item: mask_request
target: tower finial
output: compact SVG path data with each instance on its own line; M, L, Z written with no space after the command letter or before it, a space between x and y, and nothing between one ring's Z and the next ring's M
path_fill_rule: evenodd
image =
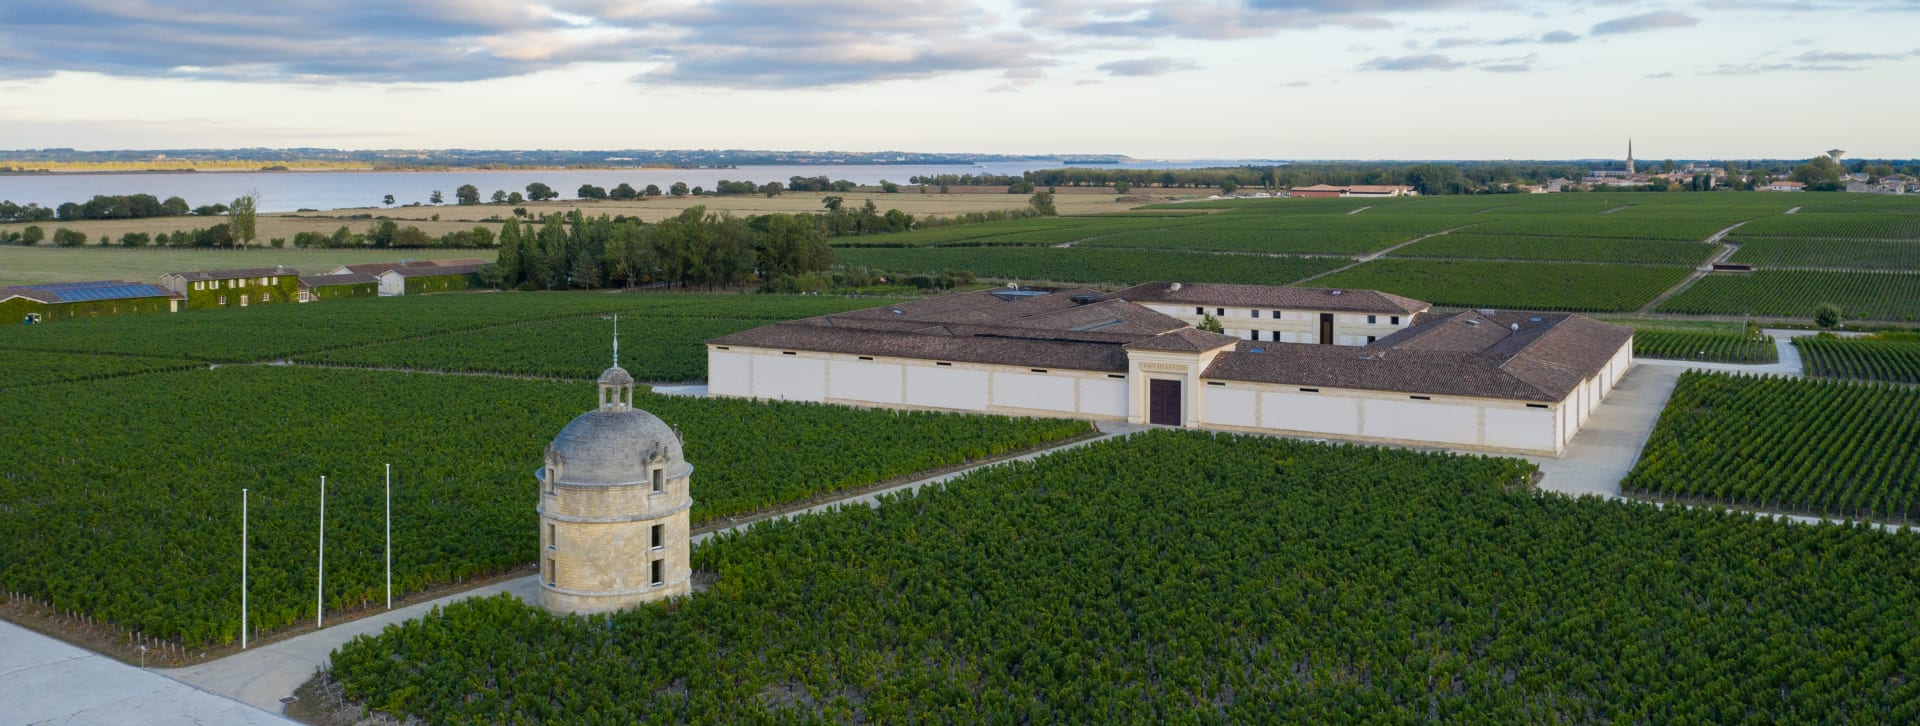
M613 314L613 367L619 367L618 344L618 314Z

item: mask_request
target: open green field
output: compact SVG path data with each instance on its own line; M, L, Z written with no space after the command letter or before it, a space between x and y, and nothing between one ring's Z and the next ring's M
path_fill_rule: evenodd
M863 507L759 525L697 546L693 565L717 577L712 587L689 598L600 617L555 618L508 596L463 602L341 647L331 664L349 697L399 718L432 722L537 722L584 718L613 722L1074 723L1298 723L1811 722L1843 715L1870 723L1910 723L1920 716L1920 642L1908 616L1920 595L1920 534L1757 520L1735 513L1532 493L1525 462L1160 430L984 472ZM1114 486L1143 479L1187 482L1173 487Z
M160 276L170 272L284 266L304 274L324 274L341 265L414 259L494 258L495 251L466 249L451 250L325 250L267 249L219 250L159 248L69 248L0 246L0 287L9 285L114 279L158 284ZM49 233L57 223L45 223Z
M398 594L534 562L537 487L532 477L547 444L568 420L594 406L592 385L497 378L259 366L224 367L0 391L0 420L9 421L0 471L0 586L52 602L57 607L191 646L224 643L237 638L239 490L250 489L252 627L264 631L312 617L319 476L329 476L326 607L330 610L366 606L381 595L382 517L381 465L394 464L394 583ZM1083 433L1086 422L857 409L819 405L641 395L635 402L684 430L687 458L699 467L692 484L695 523Z
M1558 311L1626 311L1638 308L1686 277L1689 268L1634 265L1562 264L1535 262L1493 262L1473 260L1409 260L1388 257L1312 281L1315 286L1375 289L1427 301L1438 305Z
M1913 475L1920 458L1920 388L1794 378L1690 372L1683 374L1638 462L1622 484L1622 493L1781 511L1900 521L1920 518L1920 480Z

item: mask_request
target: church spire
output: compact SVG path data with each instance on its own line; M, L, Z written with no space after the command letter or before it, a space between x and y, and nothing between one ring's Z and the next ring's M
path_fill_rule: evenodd
M621 366L619 365L618 342L618 314L613 314L613 337L612 341L613 367L617 368Z
M1636 173L1634 155L1633 157L1632 140L1629 136L1626 160L1626 171L1629 175Z

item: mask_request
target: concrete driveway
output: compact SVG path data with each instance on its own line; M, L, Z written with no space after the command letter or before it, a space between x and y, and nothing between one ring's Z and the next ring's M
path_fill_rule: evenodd
M293 724L278 715L279 703L272 703L272 713L88 651L11 623L0 621L0 723L17 724L121 725L130 724Z
M1560 458L1525 457L1539 466L1544 476L1538 486L1543 490L1578 495L1619 496L1620 482L1636 462L1682 372L1691 366L1646 365L1642 360L1624 377L1578 432Z

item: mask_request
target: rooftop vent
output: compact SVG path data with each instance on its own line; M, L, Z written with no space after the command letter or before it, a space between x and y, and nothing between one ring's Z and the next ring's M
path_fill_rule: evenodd
M1262 353L1266 352L1266 348L1262 347L1251 347L1248 352L1253 353Z
M1538 316L1534 316L1529 318L1529 322L1536 323L1540 323L1544 319Z
M1466 325L1471 326L1475 326L1477 327L1479 323L1479 319L1468 319L1464 321Z
M1509 327L1512 332L1516 332L1520 329L1520 325L1517 323L1512 323Z
M1183 284L1179 282L1174 282L1170 284L1169 291L1177 291L1182 290Z
M1342 295L1344 291L1340 290L1331 290L1329 294L1335 296Z
M892 309L889 311L893 314L898 315L904 314L902 310L895 308L897 309Z

